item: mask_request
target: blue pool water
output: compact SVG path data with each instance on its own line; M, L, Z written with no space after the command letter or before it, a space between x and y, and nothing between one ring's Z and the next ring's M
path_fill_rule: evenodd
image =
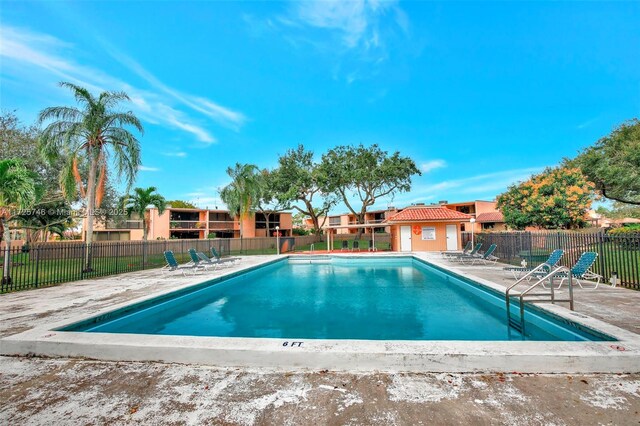
M503 296L486 291L478 285L411 258L336 258L319 263L301 263L285 260L190 290L67 327L65 330L95 332L206 336L286 338L403 340L564 340L568 341L609 340L605 337L560 322L531 308L526 314L526 337L507 326Z

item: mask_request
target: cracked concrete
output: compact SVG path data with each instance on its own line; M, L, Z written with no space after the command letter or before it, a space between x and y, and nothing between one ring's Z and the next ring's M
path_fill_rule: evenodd
M640 424L640 374L619 375L451 374L402 374L371 372L355 374L322 371L294 372L242 369L227 369L193 365L129 362L105 362L76 359L54 359L0 356L0 423L13 425L138 424L448 424L508 424L529 425ZM201 281L202 277L159 277L156 272L146 271L0 296L0 336L8 336L40 325L94 312L139 297ZM637 310L640 292L604 287L592 292L577 290L576 311L638 333ZM475 267L471 272L500 284L505 281L495 268ZM265 257L244 258L243 264L264 261Z

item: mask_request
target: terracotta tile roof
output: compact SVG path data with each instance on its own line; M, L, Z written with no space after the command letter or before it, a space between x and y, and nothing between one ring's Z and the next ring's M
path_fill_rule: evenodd
M443 207L409 207L387 219L388 222L428 221L470 220L473 216Z
M479 214L476 218L477 222L481 223L494 222L504 222L504 218L501 212L497 211L494 212L484 213Z

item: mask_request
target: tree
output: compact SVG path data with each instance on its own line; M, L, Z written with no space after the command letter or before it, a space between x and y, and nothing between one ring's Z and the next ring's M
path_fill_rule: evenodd
M73 223L71 203L63 198L57 179L61 171L64 160L61 155L57 162L47 163L38 153L38 145L39 129L34 125L27 126L22 124L16 115L12 112L0 114L0 160L19 158L24 166L32 173L39 191L38 202L25 213L13 217L14 228L21 228L27 231L27 241L31 242L38 239L46 241L48 233L62 234Z
M528 226L533 226L548 229L568 229L581 227L585 225L584 217L593 200L593 184L586 179L579 169L575 168L560 167L558 168L549 168L537 175L532 176L529 180L509 187L507 191L499 196L497 200L497 206L502 212L506 223L510 228L523 229Z
M629 204L640 205L640 122L637 118L624 123L617 128L613 130L611 134L598 140L595 145L584 150L573 160L566 161L569 166L580 167L584 175L595 184L595 189L608 199Z
M271 171L264 169L257 174L257 179L258 195L256 203L256 211L264 215L266 224L266 235L271 237L270 226L270 220L271 216L287 209L287 205L277 199L275 187L275 181L277 178L277 172Z
M186 201L178 200L172 200L166 202L168 206L169 205L174 208L181 208L196 209L197 207L192 203Z
M151 221L149 207L150 206L157 208L159 214L161 214L165 211L167 204L166 200L157 192L157 187L150 187L146 188L136 188L133 190L133 194L123 197L122 205L129 218L134 214L142 220L143 224L143 241L147 241L149 226Z
M291 208L312 219L315 234L319 234L329 211L336 203L336 197L332 194L323 193L321 185L321 176L319 172L319 165L313 161L313 152L305 150L304 145L298 145L297 149L290 149L278 159L279 167L274 171L273 188L278 202ZM317 207L313 206L320 199L321 205ZM321 224L319 217L325 217Z
M240 225L240 237L244 237L244 230L243 221L248 217L252 216L255 211L259 195L258 167L251 164L244 164L236 163L235 167L229 167L226 172L233 181L220 191L220 196L222 200L233 214L239 217Z
M603 206L599 206L596 210L596 212L608 218L612 219L635 218L640 218L640 206L633 205L619 202L613 202L612 208L607 208Z
M60 182L63 193L68 200L74 198L78 192L85 200L87 216L86 238L85 271L91 271L91 246L93 239L94 210L100 206L106 183L110 161L115 165L117 173L126 183L129 188L134 181L141 163L139 142L126 127L131 126L143 134L143 127L138 119L131 111L123 112L116 109L120 103L131 100L125 92L103 92L96 98L87 89L64 81L60 85L71 90L80 108L62 106L45 108L39 115L39 123L53 120L42 132L39 143L40 152L50 161L55 161L64 152L65 160L60 176ZM86 192L80 172L82 161L87 163Z
M33 174L17 159L0 160L0 230L3 236L3 240L5 244L4 251L3 274L2 283L7 284L11 282L10 268L11 266L11 237L9 227L9 223L15 215L20 214L20 209L27 209L31 207L35 204L37 196L37 190L35 180Z
M322 163L320 167L324 191L337 193L351 213L355 215L359 224L364 224L366 212L379 198L388 196L393 197L396 193L409 191L411 187L411 179L414 174L422 175L413 160L407 157L402 157L398 151L390 155L375 144L368 147L362 145L356 146L339 146L330 150L322 156Z

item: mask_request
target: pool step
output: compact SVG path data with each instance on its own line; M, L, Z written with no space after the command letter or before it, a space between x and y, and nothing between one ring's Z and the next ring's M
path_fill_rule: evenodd
M520 318L518 318L510 317L508 321L509 322L509 326L517 331L522 334L523 330L522 329L522 324Z

